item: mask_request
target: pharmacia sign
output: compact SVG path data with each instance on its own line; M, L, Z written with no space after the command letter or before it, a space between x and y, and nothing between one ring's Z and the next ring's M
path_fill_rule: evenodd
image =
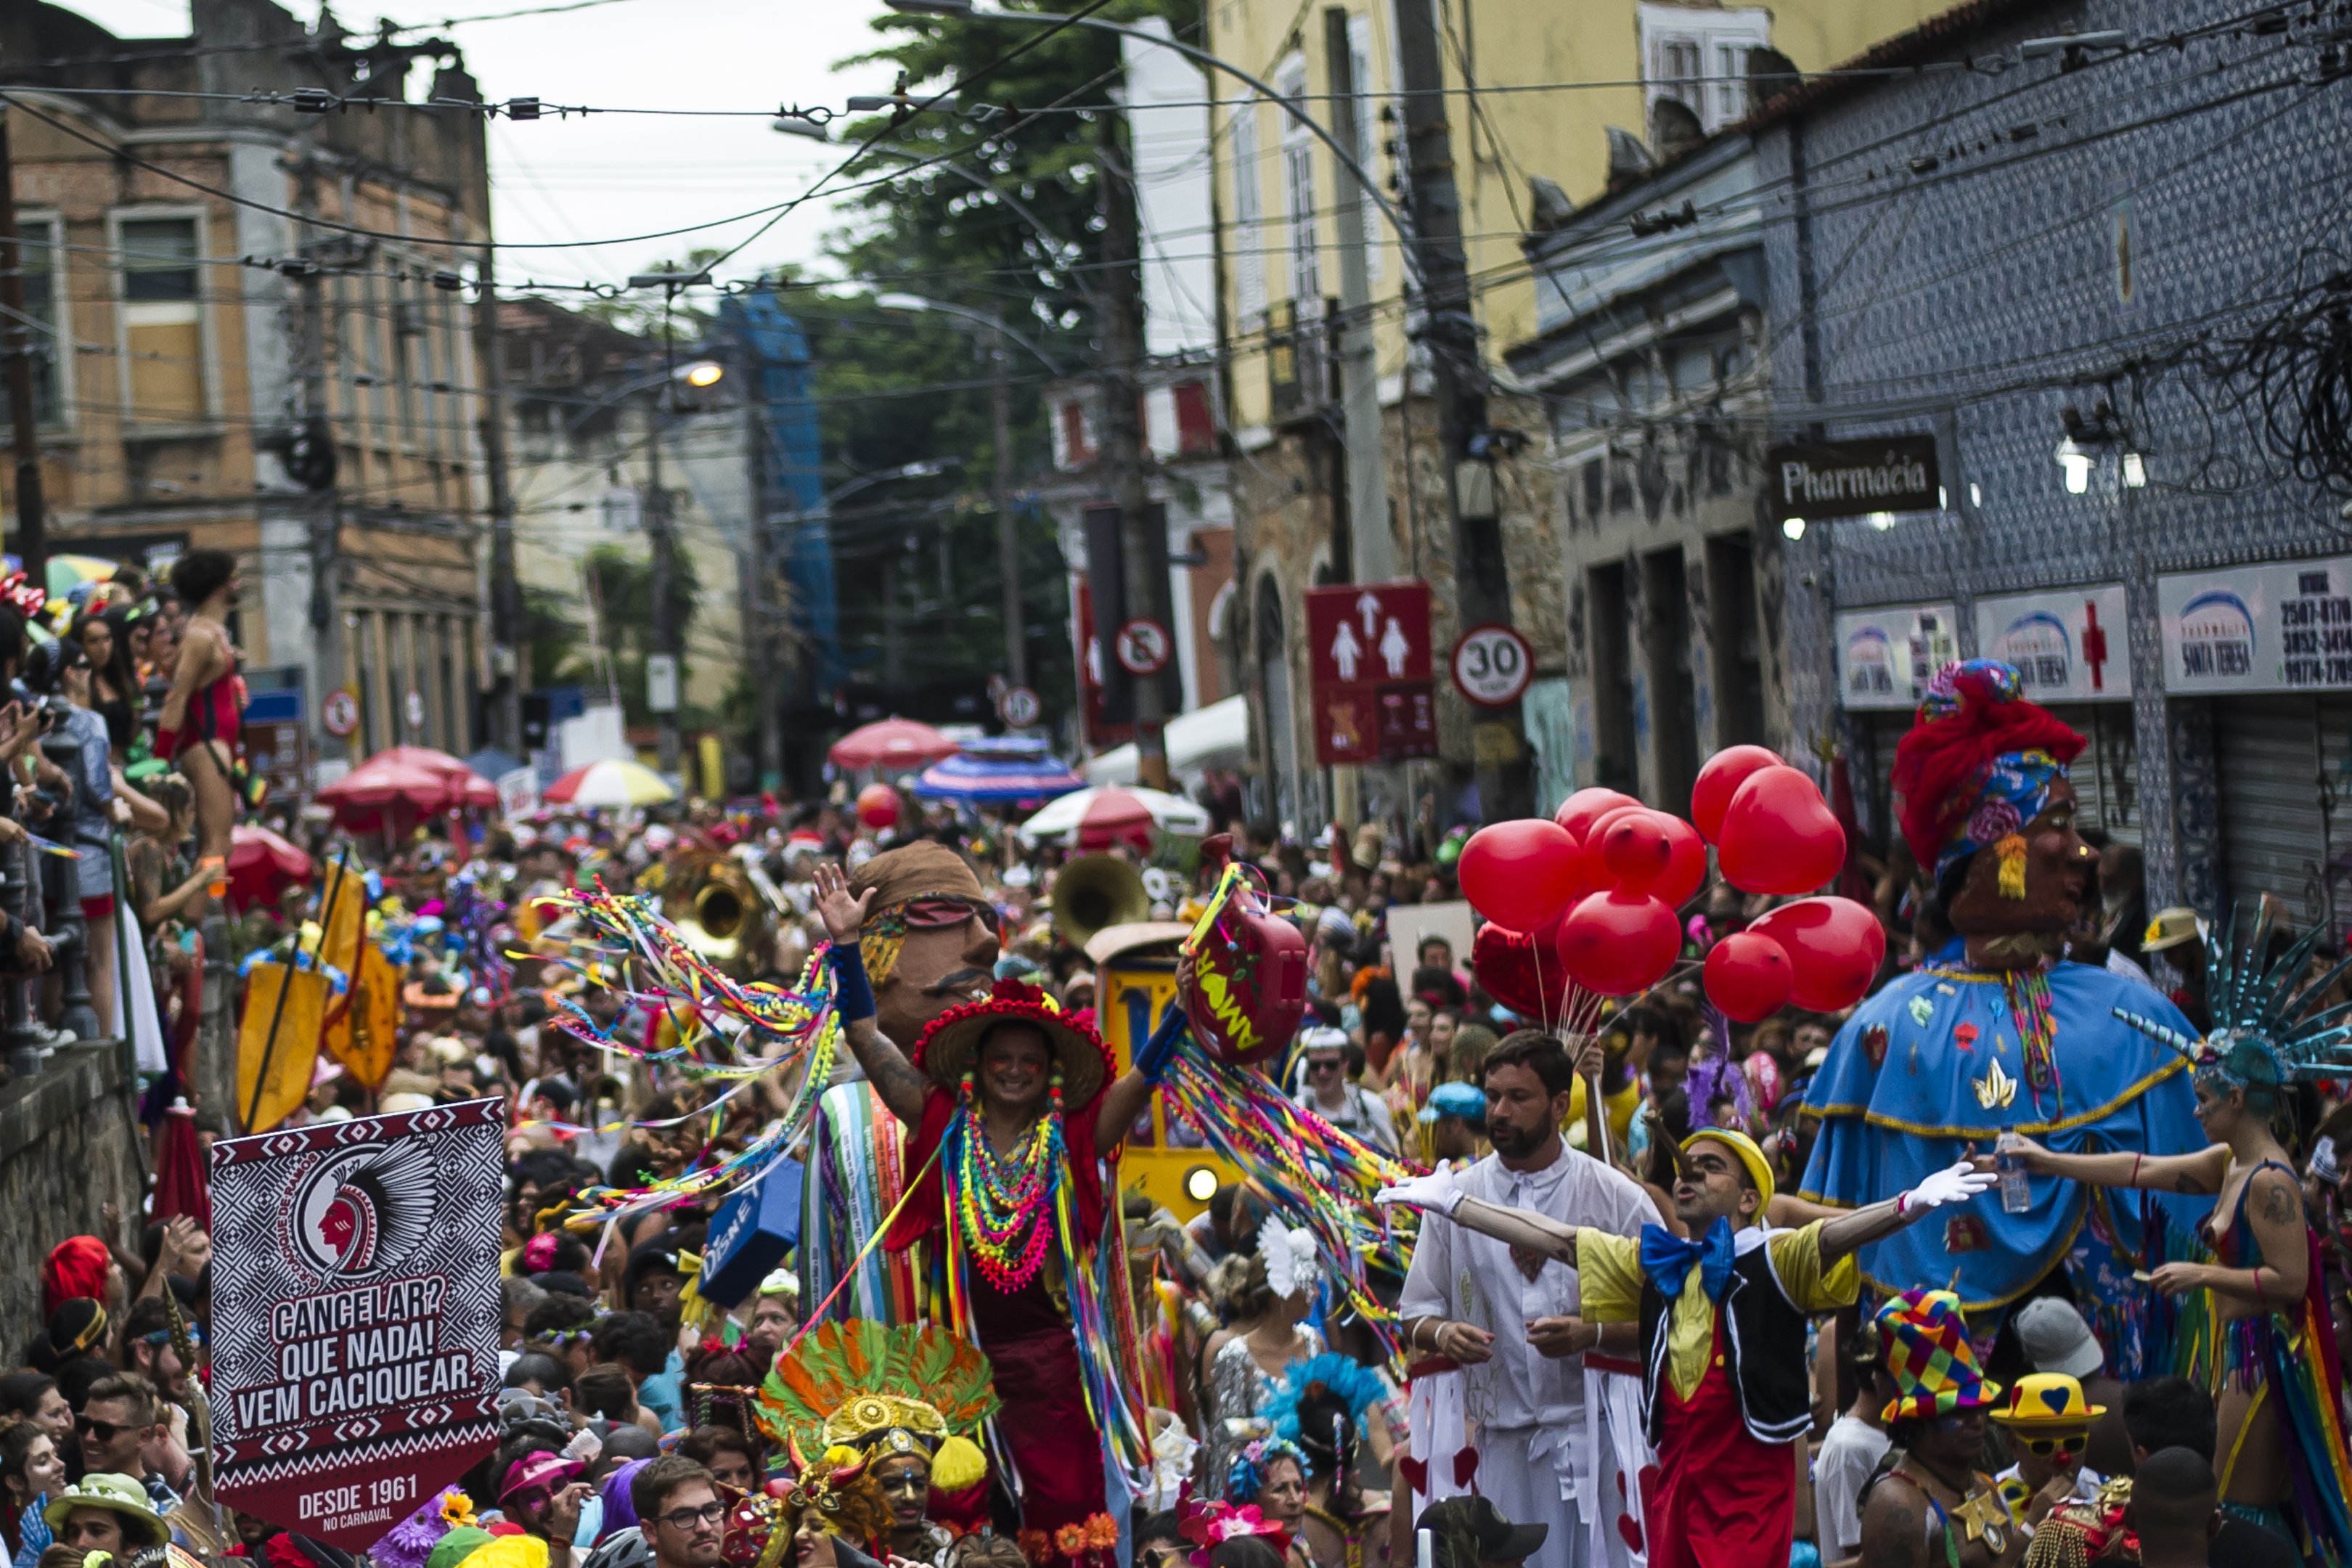
M1768 459L1776 520L1824 519L1940 510L1944 505L1935 438L1931 436L1891 436L1858 440L1782 444L1770 448Z

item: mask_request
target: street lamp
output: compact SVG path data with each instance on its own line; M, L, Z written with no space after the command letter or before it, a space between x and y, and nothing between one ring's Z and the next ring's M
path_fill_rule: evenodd
M1057 376L1065 373L1042 348L1007 325L1001 317L913 294L894 292L877 296L875 302L880 309L912 313L938 313L986 329L996 334L992 351L992 406L994 480L1007 680L1016 687L1027 686L1025 635L1022 607L1017 531L1013 514L1008 342L1019 342Z
M2096 460L2095 454L2070 436L2061 440L2055 448L2054 458L2062 469L2065 489L2072 495L2086 494Z

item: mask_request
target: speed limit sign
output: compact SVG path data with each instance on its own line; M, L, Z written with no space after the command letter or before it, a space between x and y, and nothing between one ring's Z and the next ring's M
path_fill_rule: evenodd
M1507 625L1490 623L1467 629L1458 640L1452 653L1451 668L1454 683L1466 700L1482 707L1505 708L1519 699L1531 679L1533 661L1532 648L1522 635Z

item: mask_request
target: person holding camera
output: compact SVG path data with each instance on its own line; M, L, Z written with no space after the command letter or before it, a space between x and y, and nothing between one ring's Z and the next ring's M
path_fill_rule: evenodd
M39 763L34 749L43 731L43 721L21 700L12 700L0 706L0 766L6 770L10 783L21 789L31 785ZM46 972L51 961L51 948L46 938L18 917L0 910L0 975L20 976ZM22 617L14 607L0 604L0 695L21 696L17 679L25 637ZM20 872L26 829L17 818L17 790L0 791L0 849L17 858Z
M90 664L79 641L59 638L35 647L25 661L24 685L42 700L53 729L75 742L70 752L60 750L59 782L64 786L55 820L61 830L55 835L77 849L76 890L87 926L86 971L93 1006L104 1035L117 1033L116 915L110 841L112 827L129 823L131 808L114 791L109 733L105 721L90 705Z

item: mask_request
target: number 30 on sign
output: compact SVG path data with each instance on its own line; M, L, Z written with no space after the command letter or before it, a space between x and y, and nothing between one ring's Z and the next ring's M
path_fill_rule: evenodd
M1530 645L1514 627L1500 624L1487 624L1467 629L1457 641L1451 656L1451 671L1455 685L1468 701L1480 706L1500 708L1518 700L1532 678L1533 655Z

